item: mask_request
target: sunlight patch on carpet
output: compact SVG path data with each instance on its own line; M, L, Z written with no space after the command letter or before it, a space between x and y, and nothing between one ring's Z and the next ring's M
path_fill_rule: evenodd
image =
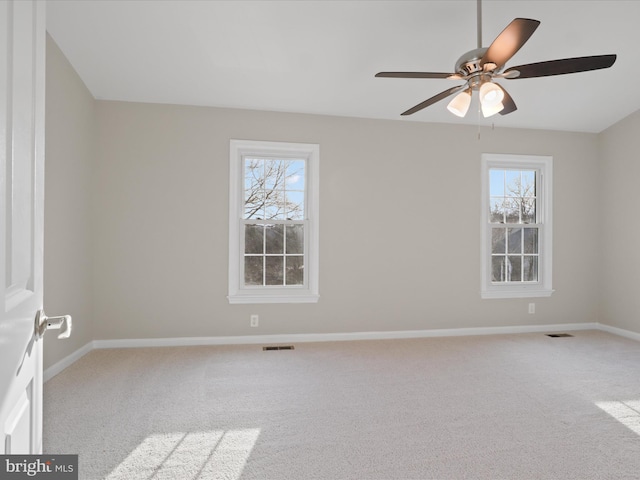
M616 401L596 402L597 406L617 420L635 433L640 435L640 400L633 401Z
M195 480L200 479L229 480L238 480L260 434L260 429L244 429L239 430L192 432L177 432L148 435L131 453L128 457L107 476L105 480L142 479L156 480L167 479Z

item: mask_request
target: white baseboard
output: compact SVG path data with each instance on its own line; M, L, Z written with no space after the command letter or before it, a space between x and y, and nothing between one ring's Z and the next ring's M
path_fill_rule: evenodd
M64 358L45 370L43 374L43 381L46 382L55 376L84 356L95 348L92 341L85 345L71 354Z
M94 349L158 347L259 344L271 344L340 341L396 339L447 337L454 336L466 336L553 332L591 330L600 330L624 337L640 341L640 334L615 327L594 322L592 323L579 323L544 325L462 328L402 331L359 332L315 334L292 334L204 337L189 337L130 339L95 340L45 370L45 382Z
M598 329L606 332L638 341L640 341L640 333L638 333L616 327L611 326L604 324L598 324Z
M578 324L569 324L491 327L396 331L360 332L313 334L287 334L213 337L187 337L144 339L132 339L94 340L94 348L125 348L150 347L216 345L267 344L290 343L391 339L423 338L457 336L491 335L496 334L533 333L598 329L598 323L582 323Z

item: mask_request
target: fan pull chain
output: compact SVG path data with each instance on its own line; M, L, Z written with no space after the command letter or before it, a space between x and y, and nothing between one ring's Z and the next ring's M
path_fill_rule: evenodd
M477 118L477 130L478 128L477 134L477 138L479 142L481 138L481 130L480 126L481 116L480 118L481 108L480 103L478 103Z

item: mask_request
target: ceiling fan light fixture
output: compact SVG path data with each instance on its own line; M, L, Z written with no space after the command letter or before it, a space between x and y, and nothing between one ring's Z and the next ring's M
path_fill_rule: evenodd
M482 107L490 107L496 105L501 104L504 97L504 93L502 89L491 81L488 81L481 84L479 91L479 96Z
M492 105L487 105L483 103L481 103L481 107L482 111L484 117L487 118L494 115L498 113L504 109L504 106L502 102Z
M470 105L472 91L479 91L479 103L485 118L497 114L506 115L518 110L511 96L493 79L518 79L570 74L608 68L614 64L617 58L615 54L569 58L539 62L510 67L503 71L506 64L525 44L540 24L539 20L518 17L509 23L487 48L482 47L482 37L481 0L477 0L477 48L464 53L455 64L454 73L434 72L378 72L375 77L448 79L465 81L466 85L460 85L443 91L405 111L401 115L411 115L450 96L457 94L447 107L450 112L460 117L465 117Z
M455 96L452 101L448 104L447 108L450 112L459 117L465 117L469 109L471 101L471 93L470 89L467 89Z

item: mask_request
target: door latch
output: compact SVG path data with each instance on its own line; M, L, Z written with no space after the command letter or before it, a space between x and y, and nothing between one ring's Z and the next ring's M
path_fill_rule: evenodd
M45 332L50 329L62 329L63 325L65 326L64 330L58 335L59 339L69 338L72 330L72 317L68 315L53 317L47 317L43 309L39 309L36 315L35 322L35 334L38 339L43 337Z

